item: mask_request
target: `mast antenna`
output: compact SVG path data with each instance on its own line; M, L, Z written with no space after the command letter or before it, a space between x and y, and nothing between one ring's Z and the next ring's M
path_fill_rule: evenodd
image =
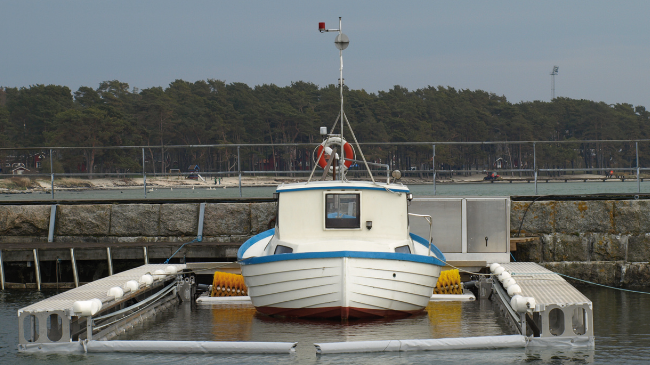
M343 62L342 51L346 49L349 45L349 37L342 32L342 24L341 17L339 17L339 25L338 29L326 29L324 21L319 23L319 30L321 33L326 32L338 32L334 42L337 49L339 49L340 63L340 77L338 82L340 91L340 132L341 144L340 148L341 152L341 159L339 160L340 172L341 170L340 176L342 182L345 179L343 171L346 171L342 165L345 163L345 155L344 146L345 142L343 138L344 124L344 115L343 106L344 108L343 89L344 82L343 75Z

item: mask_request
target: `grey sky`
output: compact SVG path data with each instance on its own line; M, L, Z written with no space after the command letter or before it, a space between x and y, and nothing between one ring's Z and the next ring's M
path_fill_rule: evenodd
M480 89L506 96L512 102L550 99L551 70L554 63L560 66L556 80L556 96L650 106L650 1L447 1L318 1L12 1L0 0L0 85L14 87L44 84L68 85L74 92L81 85L96 88L101 81L117 79L134 87L166 86L177 78L192 81L211 78L254 85L273 83L282 86L299 80L312 82L320 86L335 83L338 77L338 53L333 44L335 33L318 34L318 21L325 21L328 28L336 28L339 16L343 16L343 30L351 39L350 47L344 52L344 76L349 87L375 92L399 85L412 89L440 85L463 89Z

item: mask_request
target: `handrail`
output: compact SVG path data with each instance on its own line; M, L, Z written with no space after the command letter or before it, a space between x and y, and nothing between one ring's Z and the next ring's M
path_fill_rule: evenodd
M430 226L429 235L429 246L428 256L431 256L432 235L432 216L430 215L425 215L413 213L408 213L408 215L413 216L422 217L426 219Z

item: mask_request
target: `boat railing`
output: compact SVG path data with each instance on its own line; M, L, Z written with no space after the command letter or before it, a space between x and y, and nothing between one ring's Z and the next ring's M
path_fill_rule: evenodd
M429 232L428 249L428 256L431 256L432 236L432 216L413 213L408 213L409 216L413 216L425 218L429 224L430 228Z
M365 163L368 165L372 166L376 166L386 168L386 174L387 184L390 184L390 165L387 164L383 164L364 161L353 159L345 158L344 157L345 161L349 161L357 163Z

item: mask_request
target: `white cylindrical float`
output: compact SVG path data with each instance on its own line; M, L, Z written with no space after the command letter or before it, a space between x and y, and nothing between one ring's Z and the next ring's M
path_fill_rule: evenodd
M507 289L510 286L516 284L516 282L514 278L510 277L511 278L506 279L502 282L503 286L503 287Z
M155 279L161 279L165 277L167 275L165 271L161 269L159 269L154 271L153 275Z
M102 305L102 301L96 298L91 300L81 301L75 301L73 304L73 311L75 315L80 316L91 316L96 314L101 309Z
M511 278L511 274L509 272L505 271L498 276L499 281L501 281L503 283L506 279Z
M499 263L492 263L490 266L490 272L493 274L496 269L497 268L501 266Z
M298 342L261 342L213 341L89 341L84 345L88 353L95 352L143 353L171 353L175 354L182 353L261 353L293 353Z
M107 296L111 296L115 298L115 300L121 299L122 298L124 294L124 290L120 287L113 287L109 289L107 293Z
M146 286L150 286L153 282L153 276L149 274L145 274L144 276L143 274L139 280L139 283L144 285Z
M526 345L526 338L521 335L506 335L502 336L491 336L456 338L401 340L369 341L343 342L333 343L321 343L315 344L318 354L333 353L353 353L376 352L391 352L449 350L472 349L524 348Z
M139 288L139 284L137 281L133 280L130 280L126 282L124 286L125 291L127 290L131 292L134 292L138 290Z
M493 275L499 276L497 275L499 275L505 271L505 270L506 269L501 266L498 267L494 270Z
M178 271L176 267L171 265L165 268L165 272L170 275L175 275Z
M520 286L517 284L515 284L508 287L507 290L508 295L512 297L513 296L519 294L520 296L522 292Z
M532 297L524 297L520 295L514 295L511 300L511 307L516 311L520 313L526 312L535 308L536 300Z

